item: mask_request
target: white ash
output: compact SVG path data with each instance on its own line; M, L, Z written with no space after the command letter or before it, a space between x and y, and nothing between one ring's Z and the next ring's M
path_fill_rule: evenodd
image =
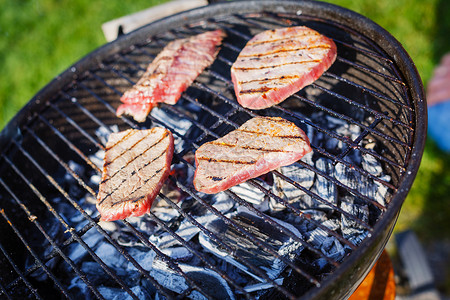
M102 126L100 126L95 132L96 135L100 141L103 145L106 145L108 139L110 134L119 132L119 128L117 125L113 125L108 127Z
M291 165L278 168L279 172L307 190L311 188L314 183L315 176L315 172L297 163ZM300 201L300 197L304 196L305 192L291 183L278 176L274 175L274 179L273 190L274 194L291 204ZM286 207L281 203L279 203L272 198L270 198L271 208L275 210L282 210ZM303 157L301 160L309 165L314 165L312 159L313 153L311 152Z
M269 199L260 189L247 182L245 182L230 188L230 190L242 199L254 205L254 207L263 212L270 209L269 203ZM258 184L263 186L265 189L269 189L270 187L265 181L257 179L254 179Z
M303 245L282 231L288 231L298 238L304 240L327 257L340 262L352 250L327 231L318 227L317 223L340 235L355 245L359 245L368 235L368 230L357 222L356 218L367 224L375 217L368 202L304 166L306 164L383 205L389 194L389 189L384 185L341 163L337 163L319 153L312 153L303 157L302 162L279 168L279 172L305 189L299 189L279 176L268 174L265 179L257 178L252 181L287 202L288 207L273 197L269 197L249 182L231 188L232 192L285 229L281 231L238 203L226 193L211 195L196 192L197 196L259 240L270 245L280 256L292 262L305 253ZM151 212L176 234L241 287L257 298L273 286L244 264L249 263L281 285L286 279L289 268L281 259L275 257L238 232L193 197L180 191L170 192L177 188L169 181L161 192L171 201L217 237L217 241L185 217L162 197L157 196ZM224 298L233 298L233 291L225 280L218 274L204 265L197 256L171 235L150 216L128 218L127 223L147 237L148 241L203 288L203 278L207 284L204 291L214 296L218 292ZM121 222L103 222L98 224L145 270L163 287L177 293L182 293L190 287L183 277L171 268L131 230ZM155 287L143 279L137 268L98 232L96 228L92 228L81 237L85 242L107 266L129 286L139 297L163 299ZM107 298L127 299L128 295L115 284L82 245L74 243L65 249L70 257L99 287L100 292ZM353 148L343 159L353 166L359 166L367 172L383 181L390 182L390 176L384 173L382 165L373 155L361 153ZM310 120L349 140L355 140L361 132L359 127L333 117L316 114ZM307 133L313 145L337 155L346 151L349 145L309 127ZM65 199L55 198L52 203L65 221L78 230L87 224L87 220L72 207ZM172 164L172 177L180 183L188 187L192 184L193 170L182 163ZM69 192L89 215L96 216L95 197L89 194L81 195L79 191L71 188ZM192 121L181 120L170 123L171 129L183 136L195 136L197 128ZM100 174L87 174L83 165L72 161L68 165L79 177L87 177L88 186L98 186L101 179ZM69 290L82 295L91 293L79 277L73 275L65 280L71 283ZM157 120L176 119L170 110L157 108L152 111ZM119 128L101 128L96 134L101 142L106 144L107 136ZM104 151L99 151L88 157L101 170L103 162ZM325 270L329 264L325 258L320 258L310 263ZM195 290L188 294L191 299L203 299L204 295ZM63 176L68 186L75 183L73 176L68 173ZM185 145L181 138L176 138L177 151L182 151ZM347 212L351 217L337 212L327 202ZM192 164L194 156L189 152L182 157ZM67 266L62 270L70 276L74 272ZM300 215L291 211L289 206L301 211ZM309 195L314 194L323 199L324 203ZM233 249L230 254L226 247Z
M197 267L183 264L178 264L178 266L186 275L188 277L202 287L203 292L209 296L207 297L213 297L219 299L235 299L233 293L228 284L220 275L210 269ZM190 287L189 283L183 277L173 270L164 262L158 259L156 259L153 264L150 274L158 283L170 290L181 294ZM196 291L189 294L188 298L193 299L208 299L202 294Z
M287 266L283 261L268 254L261 250L254 242L243 236L234 228L225 224L222 220L216 219L206 224L206 228L214 233L220 241L237 253L231 256L222 249L222 245L217 243L211 239L204 233L200 233L200 237L201 245L208 251L234 265L244 272L261 282L265 281L259 275L254 273L242 263L237 260L232 256L245 257L247 261L259 268L264 270L268 277L275 280ZM300 253L303 247L299 242L295 242L290 236L280 232L279 229L260 218L248 209L243 207L239 207L236 213L229 216L231 220L251 232L257 240L267 243L276 248L279 256L292 260ZM301 234L295 227L280 220L267 216L268 218L284 227L286 231L289 231L300 239L303 238Z

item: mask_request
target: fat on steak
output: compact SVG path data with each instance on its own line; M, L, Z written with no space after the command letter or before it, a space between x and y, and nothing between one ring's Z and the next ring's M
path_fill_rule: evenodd
M312 151L308 137L301 129L291 122L279 117L256 117L249 120L237 129L214 141L208 142L199 147L195 153L196 169L194 176L194 187L198 191L210 194L217 193L252 178L255 178L279 167L289 165L300 159L306 154Z
M169 174L174 146L173 134L168 130L160 127L155 127L151 129L143 130L130 129L117 133L112 133L109 138L106 147L101 184L100 182L96 205L101 216L101 220L108 221L123 219L130 216L141 216L149 211L153 202Z
M137 122L143 122L151 110L157 103L162 102L169 104L176 104L182 94L192 83L205 68L212 64L216 57L219 50L219 45L226 34L221 30L216 30L207 32L194 36L188 38L175 40L169 43L157 56L149 65L146 71L134 86L123 94L120 100L123 102L118 108L116 112L117 116L125 114L132 116Z
M262 109L270 107L283 101L290 96L316 80L334 63L337 55L337 49L335 43L330 39L314 30L304 26L298 26L265 31L258 34L251 39L242 50L231 68L231 76L238 102L244 107L252 109Z

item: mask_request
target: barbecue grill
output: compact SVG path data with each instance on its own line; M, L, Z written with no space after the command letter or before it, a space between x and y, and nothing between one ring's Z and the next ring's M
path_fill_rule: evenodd
M348 10L326 3L307 1L245 1L213 4L172 16L145 26L93 52L61 74L38 93L1 132L0 213L0 259L3 271L0 277L0 296L7 299L42 298L168 298L346 298L355 290L381 253L392 231L401 206L418 170L426 135L426 106L421 80L408 54L390 34L368 19ZM305 25L333 39L337 45L338 57L334 65L315 82L277 106L259 111L249 110L237 105L230 77L230 67L245 44L255 34L264 30L295 25ZM217 195L207 195L196 192L192 185L193 155L201 144L222 136L255 115L283 117L295 123L308 133L314 153L288 168L282 168ZM175 151L171 174L148 215L109 223L100 222L95 202L106 139L109 133L130 128L147 128L161 125L172 131L175 138ZM169 41L218 28L224 29L227 34L216 61L199 76L175 106L163 104L153 110L145 123L136 123L130 118L114 116L121 94L140 78L146 67Z

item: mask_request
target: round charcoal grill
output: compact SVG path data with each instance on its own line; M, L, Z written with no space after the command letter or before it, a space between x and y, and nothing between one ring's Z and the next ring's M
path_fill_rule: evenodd
M214 4L163 19L122 37L90 54L55 79L34 97L1 132L0 213L0 259L3 271L0 277L0 294L2 298L77 298L220 298L345 298L351 294L373 265L387 242L402 204L417 172L423 150L426 132L426 108L421 80L408 54L390 34L366 18L342 8L318 2L276 1L247 1ZM259 111L246 110L237 104L230 78L230 67L248 40L255 34L264 30L303 24L333 39L337 45L338 55L336 62L315 82L277 106ZM193 155L200 145L224 135L255 115L283 117L297 124L309 135L314 153L287 168L283 168L216 195L207 195L196 192L192 185ZM147 128L160 125L171 130L175 138L175 151L171 174L149 214L142 217L107 223L100 222L95 202L106 138L110 132L132 128ZM227 35L216 61L199 76L175 106L162 104L151 112L145 124L114 116L121 94L140 78L147 66L169 41L218 28L224 29Z

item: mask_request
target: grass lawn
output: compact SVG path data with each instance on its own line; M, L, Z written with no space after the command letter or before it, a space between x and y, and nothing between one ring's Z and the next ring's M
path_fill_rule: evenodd
M148 7L165 1L147 0L124 1L118 0L99 0L94 2L87 0L0 0L0 68L0 129L4 126L32 96L53 78L82 57L106 42L101 29L101 24L107 21ZM433 68L445 52L450 50L450 0L329 0L329 2L343 6L360 13L376 22L386 29L401 42L416 64L425 85L431 77ZM450 225L450 155L441 152L432 141L428 140L422 163L418 175L402 209L397 225L396 230L411 228L417 232L422 240L448 238Z

